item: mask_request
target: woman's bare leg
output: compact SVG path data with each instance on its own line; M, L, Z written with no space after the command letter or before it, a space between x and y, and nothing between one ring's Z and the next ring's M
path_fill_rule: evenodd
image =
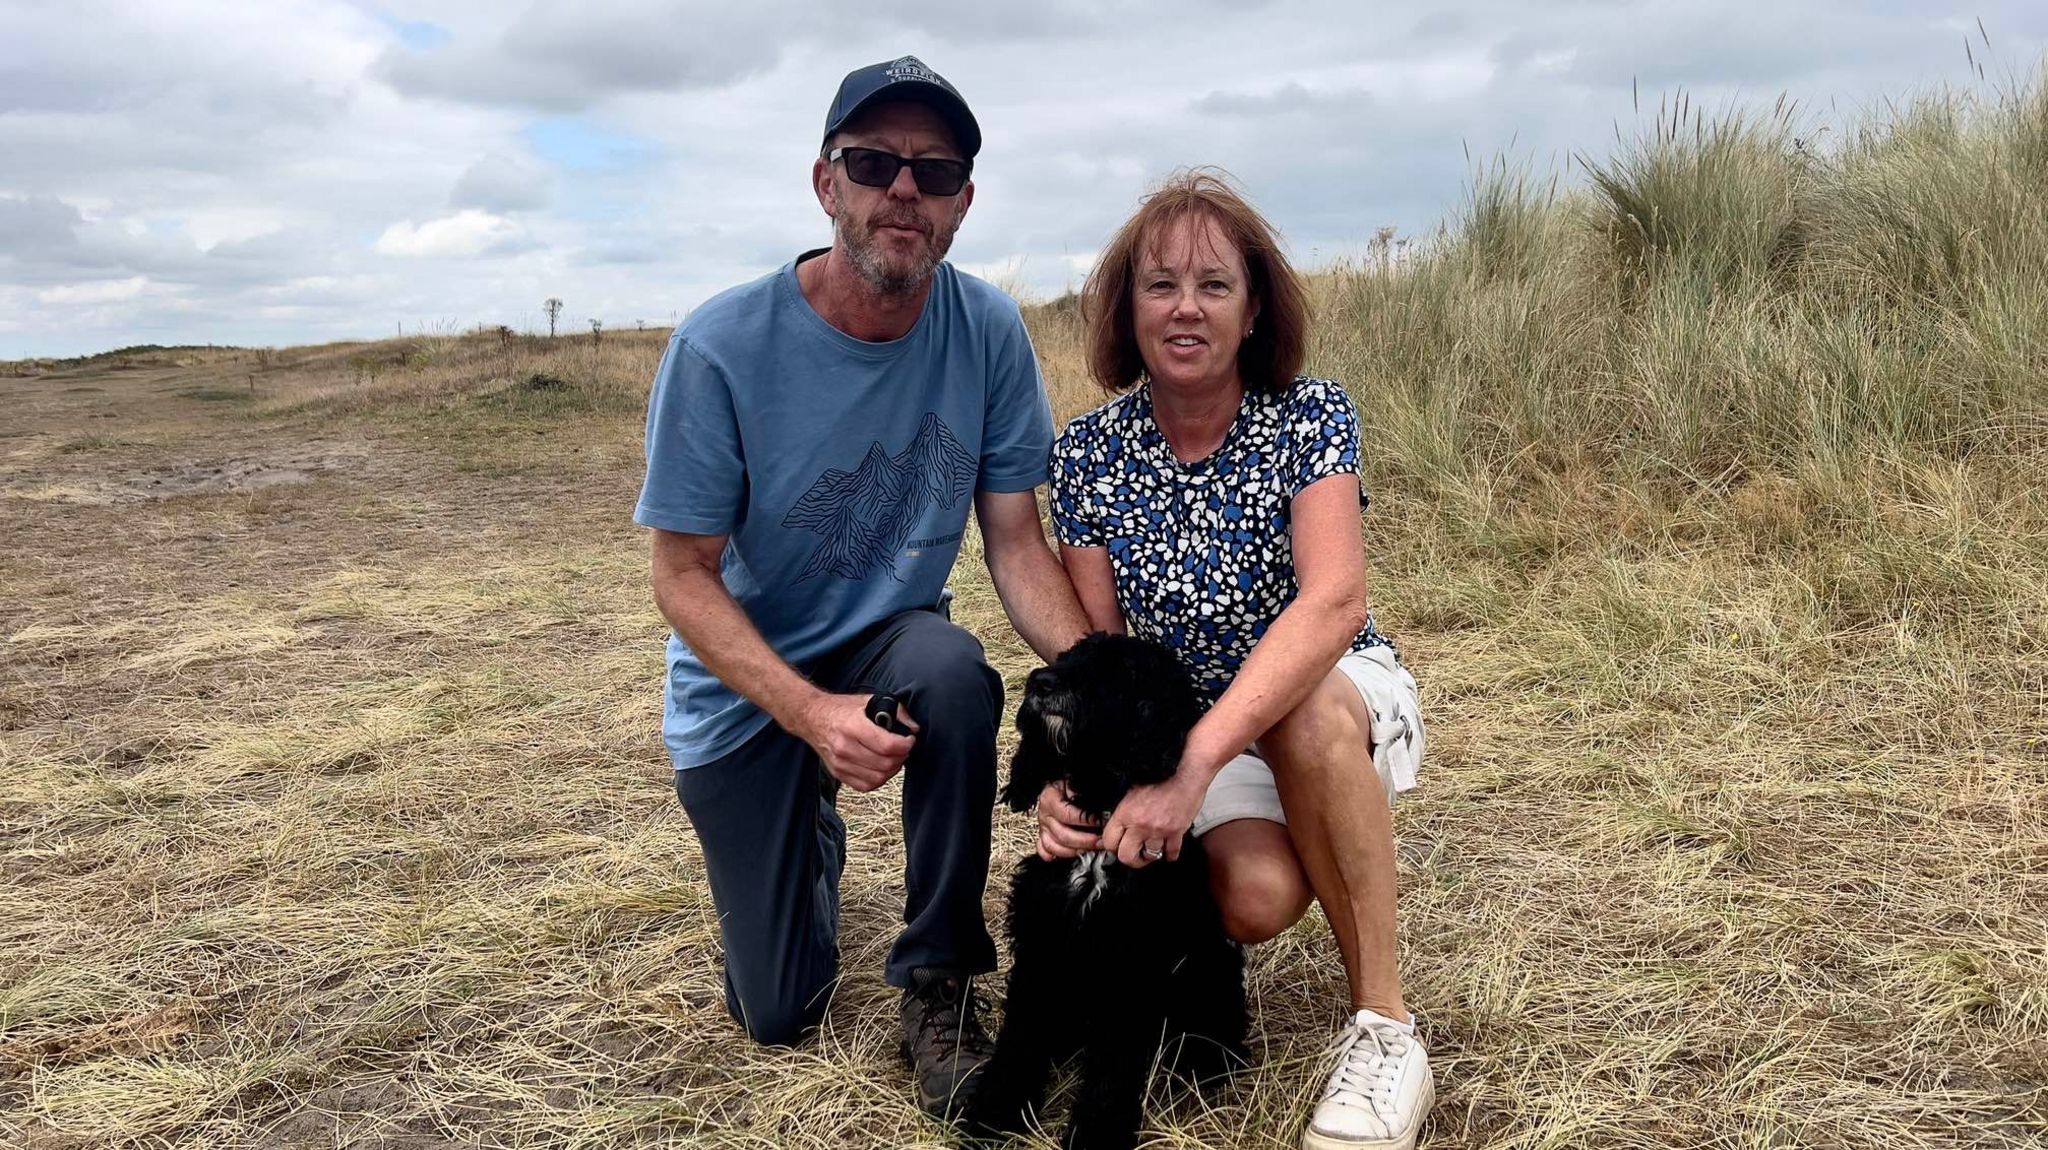
M1371 716L1352 681L1334 668L1305 700L1258 741L1259 753L1273 769L1297 857L1333 930L1345 965L1353 1008L1369 1008L1398 1022L1411 1018L1403 1005L1396 950L1396 863L1388 798L1370 756Z
M1260 818L1245 818L1225 822L1210 829L1200 838L1210 863L1209 880L1227 934L1240 944L1251 945L1272 939L1301 919L1314 895L1285 825Z

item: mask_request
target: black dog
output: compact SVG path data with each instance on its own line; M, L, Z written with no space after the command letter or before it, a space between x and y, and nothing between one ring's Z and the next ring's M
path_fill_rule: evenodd
M1208 886L1206 855L1190 836L1176 861L1126 868L1106 853L1055 862L1028 855L1015 869L1007 917L1012 958L1002 1028L966 1117L970 1132L986 1137L1024 1130L1041 1100L1056 1063L1084 1053L1080 1086L1063 1145L1071 1150L1124 1150L1136 1144L1148 1074L1155 1065L1198 1083L1242 1064L1245 1017L1242 951L1225 934ZM1187 676L1170 651L1133 637L1095 634L1030 676L1017 720L1022 740L1001 798L1017 811L1029 810L1048 781L1063 781L1073 802L1100 825L1130 788L1171 778L1200 708Z

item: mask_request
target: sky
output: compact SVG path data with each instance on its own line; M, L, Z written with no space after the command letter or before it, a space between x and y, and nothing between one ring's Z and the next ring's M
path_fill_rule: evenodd
M913 53L962 91L985 131L973 204L950 258L1025 295L1051 296L1078 284L1098 248L1157 179L1179 166L1214 163L1232 171L1308 267L1359 252L1379 227L1420 236L1455 214L1475 166L1497 155L1575 181L1574 155L1603 156L1653 118L1658 98L1684 90L1698 107L1764 106L1789 93L1814 131L1886 99L1972 81L1965 41L1997 76L2033 76L2048 49L2048 5L2036 0L1726 3L1583 0L1382 4L1340 0L1030 0L1020 3L593 0L361 2L353 0L0 0L0 359L72 355L141 343L297 344L497 325L545 331L544 299L561 297L563 330L671 325L716 291L767 273L830 236L808 182L828 103L847 70Z

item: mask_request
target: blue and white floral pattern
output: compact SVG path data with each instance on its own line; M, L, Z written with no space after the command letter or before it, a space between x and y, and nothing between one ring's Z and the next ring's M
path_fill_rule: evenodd
M1358 471L1360 437L1356 412L1341 385L1303 375L1281 392L1246 391L1237 418L1215 453L1189 464L1176 459L1154 419L1148 383L1070 422L1051 449L1052 514L1060 540L1068 546L1107 548L1126 624L1133 633L1162 643L1178 653L1207 703L1220 697L1260 637L1298 592L1289 530L1293 497L1319 479ZM1369 617L1349 650L1392 645Z

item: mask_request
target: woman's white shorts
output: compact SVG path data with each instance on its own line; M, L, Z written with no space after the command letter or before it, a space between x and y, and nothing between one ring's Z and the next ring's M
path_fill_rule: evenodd
M1373 717L1372 758L1390 804L1397 793L1413 789L1425 749L1425 731L1419 711L1416 680L1396 661L1392 649L1383 646L1346 654L1335 665L1353 682ZM1227 762L1210 784L1191 831L1198 836L1223 823L1246 818L1258 818L1285 825L1286 821L1271 768L1256 754L1249 751Z

